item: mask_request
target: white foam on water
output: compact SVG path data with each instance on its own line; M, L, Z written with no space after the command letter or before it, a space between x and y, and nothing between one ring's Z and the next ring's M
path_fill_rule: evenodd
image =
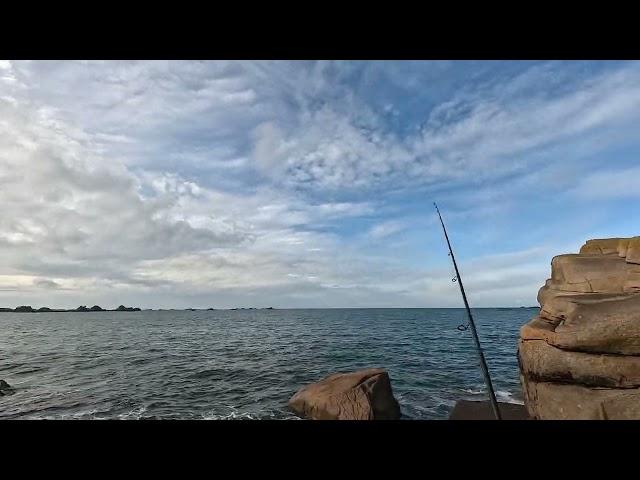
M141 418L143 414L147 411L147 407L145 406L139 406L128 412L121 414L118 415L118 418L122 420L127 420L132 419L136 420Z
M523 400L514 397L514 395L512 392L505 390L498 390L494 393L496 394L496 399L501 402L521 405L525 405L524 404ZM486 389L480 389L476 390L472 389L461 389L461 391L471 395L486 395Z
M226 408L230 408L231 412L226 414L216 413L210 411L202 415L202 420L250 420L271 419L294 420L302 420L298 417L287 411L284 417L276 414L281 412L266 411L260 412L239 412L235 407L226 405Z
M495 392L497 400L506 403L516 404L520 405L524 405L524 401L514 398L512 393L508 391L505 391L499 390Z
M242 413L232 412L226 415L222 414L217 414L211 413L203 414L202 419L205 420L237 420L241 419L248 420L256 420L260 418L258 417L246 412Z
M462 389L460 389L464 392L473 395L480 395L485 393L484 390L463 389Z

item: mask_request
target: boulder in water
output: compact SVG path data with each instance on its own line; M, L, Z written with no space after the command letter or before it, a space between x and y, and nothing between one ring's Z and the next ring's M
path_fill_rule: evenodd
M400 418L400 411L399 404L393 396L390 379L385 369L374 368L348 373L339 373L331 375L318 382L302 388L290 399L288 404L291 410L303 417L316 420L396 420Z
M15 389L5 381L4 380L0 380L0 396L8 395L14 393Z

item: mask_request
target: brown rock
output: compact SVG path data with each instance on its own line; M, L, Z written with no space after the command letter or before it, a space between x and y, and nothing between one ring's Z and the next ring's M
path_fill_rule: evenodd
M618 247L618 256L625 258L627 257L628 247L631 240L630 238L623 238L619 240Z
M545 306L545 318L542 313L520 328L521 340L542 340L561 349L588 352L633 355L640 355L640 295L636 295L588 300L572 298L563 298L567 303L563 305L559 298L554 300L560 305L549 314L550 307Z
M640 357L619 355L595 354L562 350L549 344L543 340L520 340L518 350L522 373L529 379L536 381L569 383L595 387L628 388L640 388Z
M338 373L325 378L318 382L302 388L290 399L288 405L297 415L316 420L395 420L400 418L400 408L393 395L390 380L387 372L382 369L368 369L350 373Z
M538 300L541 306L539 314L521 328L518 356L526 408L532 417L546 419L640 419L640 237L589 240L580 248L580 254L559 255L552 259L551 277L538 292Z
M620 299L627 298L629 295L622 293L618 294L600 293L582 293L578 294L565 292L556 293L555 291L551 294L547 294L539 312L540 317L550 320L566 320L568 314L574 310L577 304L592 304L593 302L610 299Z
M556 256L552 260L551 282L547 285L554 289L563 291L589 293L622 293L628 272L639 269L616 255L565 254Z
M625 258L628 263L640 264L640 236L625 238L595 239L589 240L580 248L580 254L599 255L603 255L616 254L620 257Z
M587 240L585 244L580 249L579 254L611 254L613 253L618 254L620 245L622 241L629 241L625 238L610 238L606 239L595 239Z
M579 385L544 382L538 382L521 378L527 410L532 418L544 420L588 420L609 419L613 420L626 419L640 419L640 389L622 389L590 388Z
M626 255L626 261L629 263L640 264L640 236L632 238L628 240Z
M561 348L573 350L634 355L640 354L640 295L632 295L622 298L613 298L591 301L576 302L564 321L561 321L555 329L556 338L552 344Z
M543 340L550 344L554 344L556 337L555 330L560 320L550 320L540 316L536 316L526 324L521 327L520 332L520 340Z

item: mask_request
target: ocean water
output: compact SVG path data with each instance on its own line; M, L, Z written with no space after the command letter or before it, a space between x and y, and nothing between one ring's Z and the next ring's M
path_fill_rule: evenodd
M308 309L304 310L168 311L21 314L0 312L0 377L17 389L14 394L0 397L0 419L298 419L286 407L288 399L302 386L335 372L382 366L389 371L394 393L400 404L403 419L445 419L456 400L487 398L470 330L460 331L455 327L467 321L464 309ZM474 315L499 401L522 403L516 355L518 328L533 316L536 310L517 308L513 309L473 309Z

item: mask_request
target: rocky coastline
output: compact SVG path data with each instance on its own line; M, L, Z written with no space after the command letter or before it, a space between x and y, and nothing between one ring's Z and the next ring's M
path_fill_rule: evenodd
M530 416L537 419L640 419L640 237L587 240L577 254L557 255L551 261L551 276L538 293L540 313L521 328L518 349L518 358L525 405Z

